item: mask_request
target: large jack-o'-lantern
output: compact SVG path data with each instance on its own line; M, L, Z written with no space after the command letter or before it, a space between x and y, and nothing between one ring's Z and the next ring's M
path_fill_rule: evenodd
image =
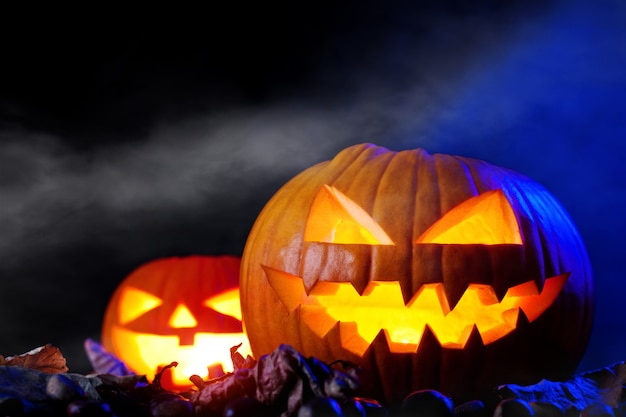
M126 363L130 369L140 374L146 374L150 379L162 367L176 361L179 365L171 370L171 378L161 378L162 385L168 389L181 390L194 385L188 380L191 375L196 374L206 379L208 366L215 370L232 371L230 348L243 343L239 350L245 356L249 351L247 340L242 330L241 313L239 302L239 278L240 258L233 256L188 256L157 259L141 266L130 274L118 287L108 304L102 330L103 346Z
M397 402L414 389L435 388L460 400L480 397L500 383L533 383L543 378L556 379L569 377L582 357L590 334L593 308L591 270L580 236L563 208L547 190L523 175L478 160L415 150L396 152L365 143L345 149L332 160L311 167L288 182L269 201L252 228L242 257L241 294L244 326L255 356L272 351L280 343L290 343L305 354L329 361L344 359L362 366L363 393Z

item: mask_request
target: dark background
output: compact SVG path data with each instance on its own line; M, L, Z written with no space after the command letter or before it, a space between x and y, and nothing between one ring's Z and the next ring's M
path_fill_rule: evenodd
M595 274L598 304L593 336L580 370L588 370L626 359L624 244L626 229L626 169L622 163L626 148L626 2L605 0L535 1L444 0L379 2L339 1L278 5L238 3L205 9L181 6L140 10L2 10L0 28L0 355L18 354L49 342L60 347L72 372L90 371L81 343L88 337L99 340L101 321L109 297L126 275L141 264L160 257L193 254L241 254L248 231L263 204L290 177L354 143L371 142L396 150L424 147L429 150L475 157L525 173L550 189L571 214L587 246Z

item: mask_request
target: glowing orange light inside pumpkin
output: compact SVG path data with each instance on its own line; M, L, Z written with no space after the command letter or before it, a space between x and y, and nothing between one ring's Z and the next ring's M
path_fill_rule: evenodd
M118 314L120 323L125 324L135 319L145 313L161 305L162 301L157 297L139 289L132 287L128 287L122 294L121 299L117 307Z
M232 361L230 357L230 347L244 343L238 350L244 357L251 353L247 339L240 333L211 333L199 332L194 335L193 344L181 345L179 336L138 333L118 326L112 331L118 346L126 346L122 358L134 371L140 374L153 375L156 371L156 364L165 364L172 360L177 360L178 366L172 369L172 381L178 387L190 386L189 377L195 375L206 376L209 357L212 364L220 363L226 373L232 371ZM120 323L126 323L163 304L157 297L130 286L123 294L119 307ZM206 300L203 304L222 313L241 320L241 310L239 302L239 289L235 288ZM198 326L198 321L184 304L178 304L167 323L173 329L192 328Z
M176 387L190 386L189 377L194 374L206 377L207 366L220 363L226 373L233 370L230 352L231 347L242 344L238 350L244 357L250 353L248 342L242 333L196 333L193 339L193 344L181 345L179 336L139 333L116 325L111 334L121 348L121 357L135 372L151 376L155 374L157 364L164 365L176 359L178 366L172 369L172 381ZM121 323L126 323L163 304L157 297L135 288L130 287L125 290L118 308ZM239 300L239 290L235 288L224 293L208 299L203 303L221 313L241 320L241 312ZM176 329L197 327L198 321L184 304L178 304L168 322L169 326Z
M197 326L197 321L187 307L183 304L178 304L168 323L172 328L192 328Z
M133 271L119 287L109 303L103 326L103 346L124 361L129 368L139 374L152 378L159 369L175 360L179 364L161 381L164 388L178 390L193 386L188 377L195 374L207 379L208 368L217 369L222 368L226 373L233 370L230 348L242 344L238 351L245 357L250 353L248 341L242 330L238 283L240 259L232 256L191 256L160 259L148 263Z
M500 302L490 285L470 283L454 309L450 309L443 283L424 284L405 306L398 281L370 281L361 296L350 283L318 281L307 295L301 278L263 265L270 284L287 310L291 312L300 306L300 318L317 335L322 338L339 322L342 347L361 356L382 329L385 333L391 352L416 352L426 326L430 328L443 347L455 349L464 348L475 326L479 332L484 344L492 343L516 329L520 308L531 322L550 306L563 287L569 275L565 274L547 279L540 294L534 281L530 281L510 288ZM517 218L502 190L492 190L466 200L449 211L417 239L415 244L440 244L523 245ZM304 241L338 244L394 245L391 239L372 217L357 204L334 187L324 185L317 194L312 204L304 234Z
M505 383L532 384L543 378L568 379L584 352L593 320L593 286L591 270L581 237L563 207L544 187L519 173L470 158L432 153L419 149L394 152L372 144L361 144L344 149L331 160L319 163L294 177L269 200L254 223L242 255L241 281L243 317L253 350L258 357L273 351L279 343L293 344L299 351L329 362L341 357L355 363L363 370L360 394L383 397L388 404L399 404L410 392L424 388L435 388L461 402L491 395L493 387ZM443 343L462 345L465 329L471 329L463 349L443 348L427 321L415 309L432 310ZM447 323L468 307L479 311L467 313L468 323ZM498 338L496 332L511 325L518 327L485 347L482 342ZM360 333L377 334L371 344ZM481 316L487 311L495 314L483 324ZM357 309L368 311L361 317L352 317ZM449 327L461 340L445 334ZM328 300L345 293L347 299ZM329 310L345 317L331 317ZM361 295L367 300L351 300Z
M212 297L204 302L204 305L213 309L221 313L241 320L241 313L239 289L238 288L234 288L219 295Z
M448 212L419 238L415 243L454 244L483 244L487 245L504 244L522 244L519 228L515 215L503 192L499 190L492 190L466 200ZM313 201L305 229L304 241L345 244L394 245L393 241L370 215L357 204L331 185L323 185Z
M316 196L307 222L304 234L304 240L309 241L344 244L394 245L391 240L380 226L359 206L334 187L324 185Z
M511 207L504 194L501 190L492 190L468 199L451 210L425 232L415 243L457 244L483 244L487 245L504 244L522 244L518 223Z
M442 283L425 284L405 306L399 284L395 281L371 281L361 296L350 283L317 282L308 295L299 277L268 267L264 268L270 284L287 310L291 313L300 305L300 318L321 338L339 321L341 330L342 346L355 354L362 355L380 331L384 330L391 352L416 352L426 325L430 327L442 346L460 349L464 347L474 326L478 329L484 344L491 343L515 330L520 308L532 323L555 300L568 278L566 274L547 279L541 292L537 290L536 284L532 281L510 288L503 299L499 302L491 285L470 284L454 309L450 310Z

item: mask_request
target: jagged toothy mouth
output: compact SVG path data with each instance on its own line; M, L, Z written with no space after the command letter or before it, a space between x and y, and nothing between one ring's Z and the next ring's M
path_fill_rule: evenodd
M289 314L299 307L301 320L319 337L324 337L334 326L339 325L343 348L361 357L377 335L383 330L391 352L416 352L426 327L430 328L442 347L454 349L464 348L474 328L479 331L483 344L487 345L507 335L516 329L521 310L530 323L534 321L551 305L560 293L571 274L567 273L546 279L540 292L533 280L509 288L503 298L499 301L492 286L483 284L469 284L467 289L456 305L451 310L445 294L443 283L424 284L405 305L398 281L370 281L361 296L351 283L318 281L307 295L302 278L267 266L263 266L270 285Z

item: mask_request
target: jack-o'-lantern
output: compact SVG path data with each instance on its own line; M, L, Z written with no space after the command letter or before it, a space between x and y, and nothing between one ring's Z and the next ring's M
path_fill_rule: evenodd
M159 369L175 361L179 364L171 370L171 375L161 379L162 386L169 389L181 390L193 385L188 378L195 374L207 379L208 369L232 371L231 347L242 344L238 351L245 356L249 351L247 340L242 330L238 283L239 282L240 257L225 256L193 256L164 258L151 261L137 268L121 282L109 302L105 315L102 331L102 341L104 348L118 357L133 371L152 378Z
M420 149L395 152L368 143L344 149L335 158L306 169L282 187L260 213L247 240L242 259L241 294L244 326L255 356L272 351L280 343L289 343L304 353L329 361L344 359L362 367L363 393L396 402L415 389L432 388L461 400L477 398L501 383L533 383L543 378L554 379L570 377L584 353L592 325L593 293L590 265L581 238L565 210L545 188L524 175L474 159L426 152Z

